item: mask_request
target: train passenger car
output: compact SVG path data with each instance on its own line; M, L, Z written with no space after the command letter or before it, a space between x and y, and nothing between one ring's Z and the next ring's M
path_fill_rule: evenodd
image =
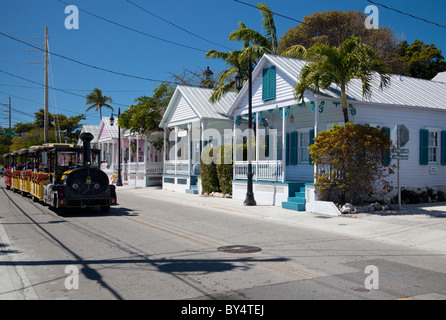
M90 148L90 142L93 138L92 133L84 132L80 137L83 142L83 148L65 144L45 144L41 146L36 146L5 155L6 161L10 169L5 176L5 182L6 186L25 195L29 194L34 201L42 201L55 210L59 215L69 208L76 208L99 207L102 213L108 212L111 206L117 205L117 198L114 184L110 186L108 176L100 168L100 150Z

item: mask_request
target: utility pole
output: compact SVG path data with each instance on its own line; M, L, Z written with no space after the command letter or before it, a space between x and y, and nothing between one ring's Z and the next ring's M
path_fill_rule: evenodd
M48 143L49 127L48 106L48 27L45 27L45 41L44 45L45 49L45 56L44 54L45 60L44 73L45 73L44 94L45 92L44 99L44 143Z
M12 129L11 122L11 97L9 97L9 127L10 131Z

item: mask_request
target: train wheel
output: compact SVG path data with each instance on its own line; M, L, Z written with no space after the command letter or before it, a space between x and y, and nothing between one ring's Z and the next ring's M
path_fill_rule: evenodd
M110 206L101 206L100 209L101 213L108 213L110 209Z
M31 197L33 202L38 202L39 200L36 196L32 195Z

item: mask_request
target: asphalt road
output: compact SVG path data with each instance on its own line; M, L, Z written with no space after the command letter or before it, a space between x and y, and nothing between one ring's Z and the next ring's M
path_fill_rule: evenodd
M129 190L118 192L119 206L112 208L108 214L102 214L98 211L72 211L61 217L47 207L4 188L1 180L0 201L0 221L3 235L0 248L0 268L14 274L20 280L14 285L18 299L129 300L182 300L186 299L201 300L225 299L248 300L299 300L318 299L343 300L446 299L446 256L437 252L423 251L376 241L366 240L258 218L252 215L244 216L222 210L201 208L163 199L144 197ZM229 251L227 246L234 246L242 253ZM12 293L0 291L0 299Z

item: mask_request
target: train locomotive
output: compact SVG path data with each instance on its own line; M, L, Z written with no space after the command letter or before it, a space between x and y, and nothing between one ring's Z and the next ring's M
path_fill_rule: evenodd
M80 208L99 207L102 213L108 213L111 206L117 205L117 199L115 186L109 183L109 179L106 173L100 170L100 161L99 150L90 148L90 141L94 138L91 133L85 132L80 135L84 147L78 147L68 144L45 144L41 146L36 146L4 155L7 165L5 180L6 188L26 195L30 195L33 201L41 201L49 206L61 215L69 208ZM22 166L17 166L17 161L22 161Z

